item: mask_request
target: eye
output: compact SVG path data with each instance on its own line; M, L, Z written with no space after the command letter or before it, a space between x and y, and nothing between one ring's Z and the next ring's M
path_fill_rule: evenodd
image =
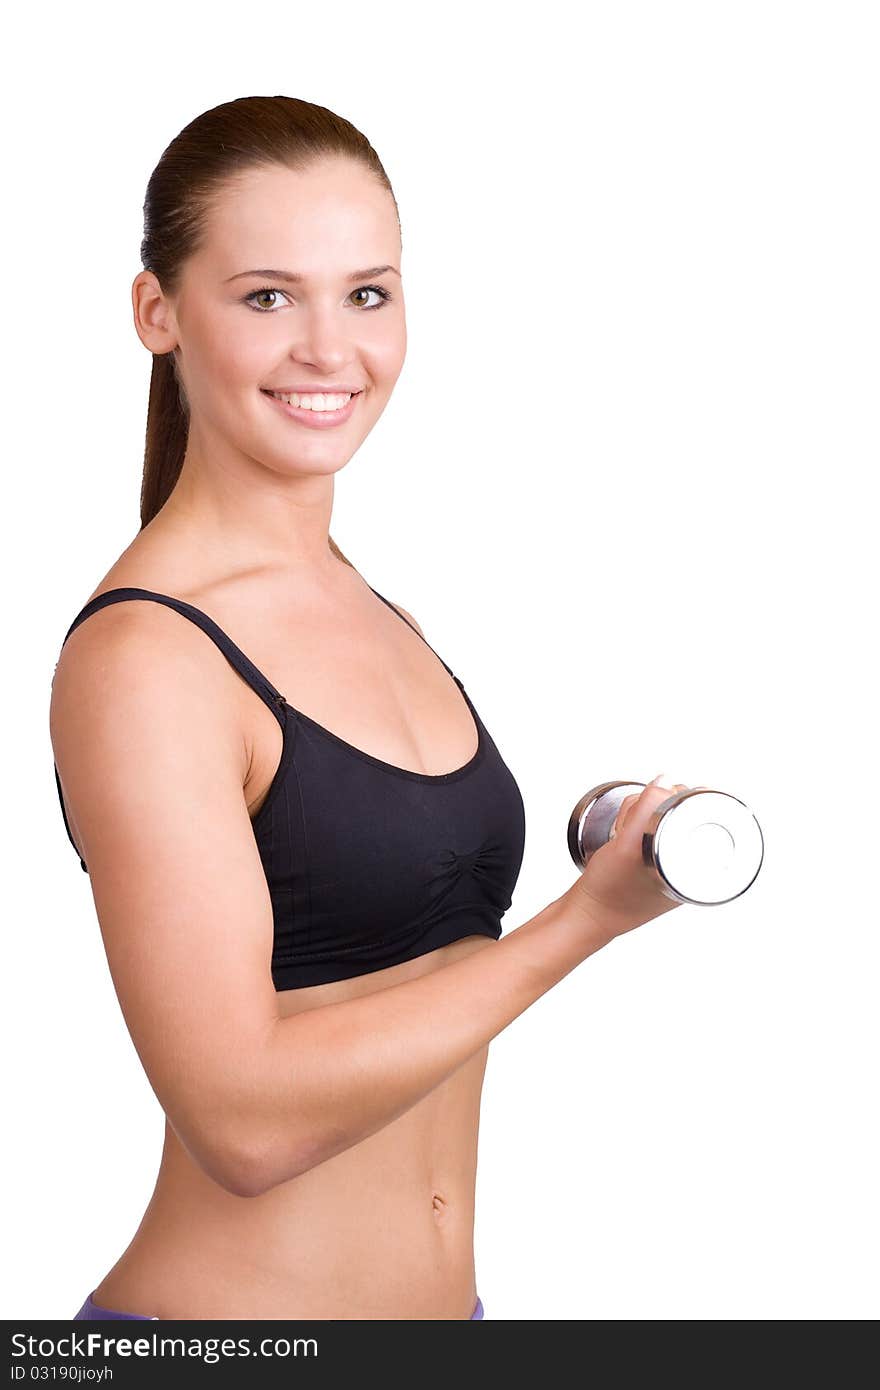
M251 302L259 296L277 296L284 292L271 288L265 287L260 289L256 290L245 296L243 302L260 312L271 312L272 306L259 306Z
M261 296L277 296L282 295L286 298L285 292L271 287L261 287L245 296L243 302L259 313L270 313L274 311L274 306L261 306L254 302ZM373 293L379 297L379 303L358 305L368 311L371 311L382 307L385 302L392 299L391 293L382 287L372 285L358 287L351 295L356 295Z
M392 297L390 292L379 286L362 286L355 290L352 294L373 293L380 296L380 304L374 304L361 306L369 309L375 309L381 307L382 303L389 301Z

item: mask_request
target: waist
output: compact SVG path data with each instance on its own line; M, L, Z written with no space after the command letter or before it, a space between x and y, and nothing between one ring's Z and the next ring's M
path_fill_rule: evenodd
M219 1223L211 1209L152 1204L137 1234L95 1296L101 1306L145 1311L161 1319L204 1318L259 1319L397 1319L470 1318L476 1296L473 1238L473 1200L447 1192L399 1193L378 1203L366 1191L329 1204L274 1204L242 1221ZM266 1197L239 1200L252 1207Z
M446 1150L442 1162L434 1147L390 1142L389 1127L360 1144L257 1197L243 1198L226 1192L200 1171L173 1137L168 1139L157 1186L136 1236L101 1288L97 1303L112 1307L146 1309L157 1317L302 1318L469 1318L476 1298L473 1242L476 1163L475 1138Z

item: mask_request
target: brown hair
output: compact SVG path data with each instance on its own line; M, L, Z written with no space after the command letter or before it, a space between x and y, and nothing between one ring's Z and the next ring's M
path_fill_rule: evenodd
M168 145L149 179L144 205L144 233L140 251L143 268L155 274L165 294L176 293L185 261L202 243L210 210L232 177L252 168L277 164L301 173L323 157L349 157L370 170L389 193L399 214L391 185L377 154L367 139L352 123L322 106L286 95L242 97L217 106L196 117ZM167 500L181 472L188 436L188 407L174 352L153 355L148 407L144 467L140 506L141 529L151 521ZM329 537L330 550L348 565L352 564Z

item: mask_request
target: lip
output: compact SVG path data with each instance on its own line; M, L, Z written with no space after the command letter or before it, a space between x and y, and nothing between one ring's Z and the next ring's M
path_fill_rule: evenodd
M290 386L279 388L260 388L268 393L275 392L282 394L344 394L348 393L357 394L364 388L358 388L351 385L315 385Z
M261 392L273 406L286 414L288 418L312 429L326 429L340 426L350 419L362 391L352 395L347 405L340 409L332 411L315 411L292 406L273 395L268 391L261 388Z

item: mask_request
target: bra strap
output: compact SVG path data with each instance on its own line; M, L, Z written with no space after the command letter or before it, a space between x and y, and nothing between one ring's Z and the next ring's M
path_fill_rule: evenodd
M242 677L273 711L283 727L285 718L280 707L284 702L284 698L259 669L218 625L203 611L181 599L136 587L121 587L105 591L86 604L71 624L64 638L64 643L78 625L93 613L112 603L130 600L151 600L169 606L191 621L210 637Z
M234 668L274 713L284 730L285 724L284 705L285 699L224 631L203 611L181 599L136 587L119 587L100 594L86 604L70 625L62 643L62 647L76 627L93 613L112 603L130 600L152 600L169 606L194 623L212 639ZM87 866L79 852L71 832L57 766L53 764L58 795L65 827L69 839L77 853L83 871L88 872Z
M413 625L398 608L377 591L368 585L373 593L378 597L409 626L415 632L434 654L444 667L447 672L461 689L463 689L461 682L451 669L419 631Z
M72 835L66 812L64 799L57 767L53 762L57 790L64 824L68 837L76 852L79 858L81 867L83 871L88 872L87 866L80 854Z

